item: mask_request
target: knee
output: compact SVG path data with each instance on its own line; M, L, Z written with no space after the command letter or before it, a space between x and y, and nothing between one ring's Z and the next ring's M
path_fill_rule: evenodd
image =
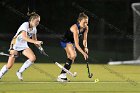
M34 62L36 60L36 56L34 55L32 56L28 59L32 62Z
M72 55L70 58L71 60L75 60L76 56L76 54Z

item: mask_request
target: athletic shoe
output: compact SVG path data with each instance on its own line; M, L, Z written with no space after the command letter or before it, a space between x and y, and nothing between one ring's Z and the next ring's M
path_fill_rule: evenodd
M22 73L18 72L16 72L16 74L18 78L18 79L22 81L23 80Z
M0 79L1 79L3 75L0 71Z
M62 78L59 76L58 75L57 81L60 82L69 82L71 81L67 78Z

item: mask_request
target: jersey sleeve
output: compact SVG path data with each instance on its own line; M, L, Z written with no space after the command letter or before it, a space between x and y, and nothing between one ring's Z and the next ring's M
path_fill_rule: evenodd
M28 22L24 22L19 28L15 36L19 35L20 32L23 31L27 32L28 30L28 26L29 26Z
M27 33L29 26L27 22L26 22L24 23L20 26L19 31L26 31Z

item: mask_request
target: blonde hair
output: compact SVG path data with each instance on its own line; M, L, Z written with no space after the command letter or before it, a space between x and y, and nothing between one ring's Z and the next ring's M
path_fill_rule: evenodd
M27 16L29 16L29 21L33 20L31 19L35 19L39 17L41 17L35 12L33 12L29 13L28 11Z
M88 16L83 12L81 13L80 13L78 18L77 21L78 22L79 22L83 19L88 19Z

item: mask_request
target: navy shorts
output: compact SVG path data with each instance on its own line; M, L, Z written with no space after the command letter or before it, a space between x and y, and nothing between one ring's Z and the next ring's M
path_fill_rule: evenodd
M61 41L60 43L62 48L66 48L66 44L72 44L75 45L73 43L69 42L65 42Z

